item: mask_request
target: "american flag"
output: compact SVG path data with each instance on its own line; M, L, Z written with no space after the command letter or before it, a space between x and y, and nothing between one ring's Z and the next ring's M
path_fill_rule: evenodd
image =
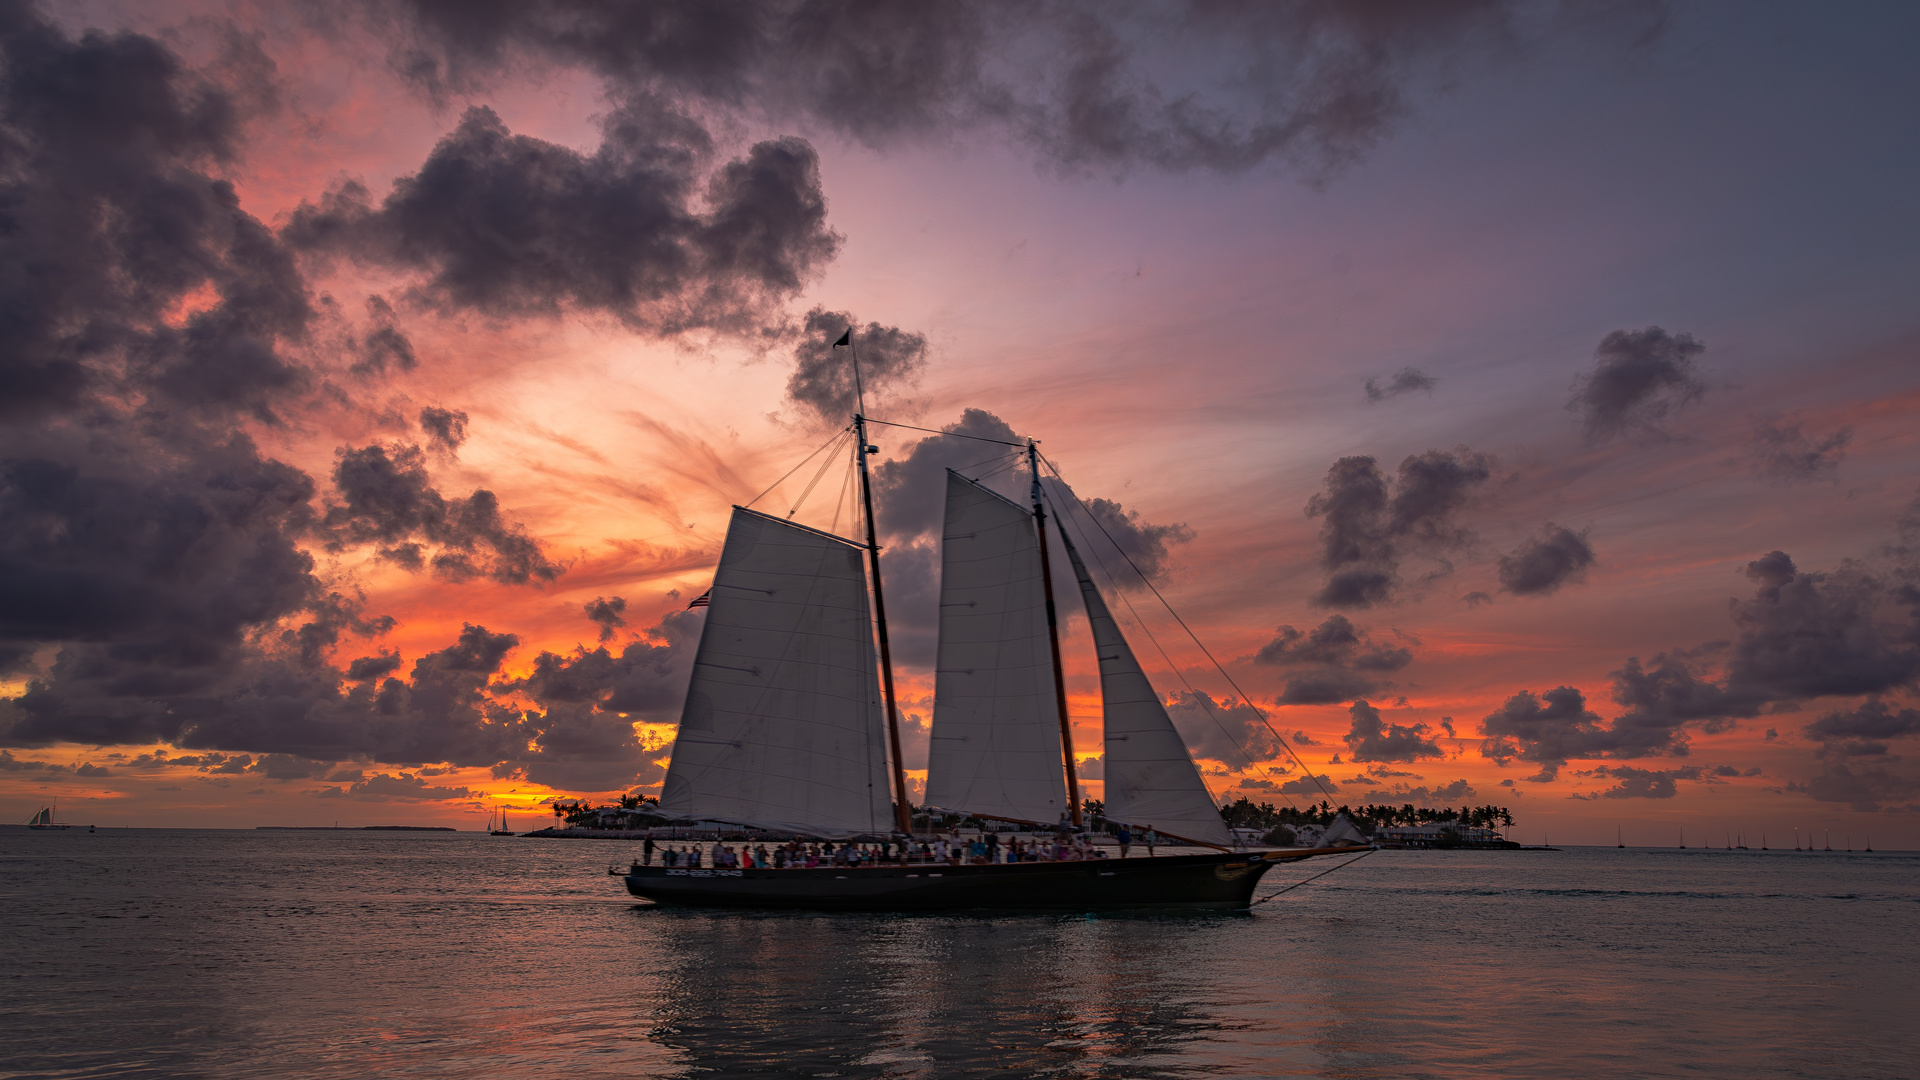
M693 600L688 606L688 610L697 608L709 607L711 588Z

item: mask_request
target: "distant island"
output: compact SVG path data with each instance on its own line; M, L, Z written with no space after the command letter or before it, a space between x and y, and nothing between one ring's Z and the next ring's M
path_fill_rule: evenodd
M373 825L358 827L323 826L257 826L256 830L293 831L437 831L454 832L459 830L450 827L413 826L407 825Z

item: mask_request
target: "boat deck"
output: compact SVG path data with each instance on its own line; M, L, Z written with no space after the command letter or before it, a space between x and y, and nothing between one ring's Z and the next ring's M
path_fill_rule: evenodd
M1276 864L1355 850L1352 848L1286 850L1002 864L879 863L862 866L772 869L634 866L623 876L631 894L662 904L834 910L1101 910L1162 907L1233 910L1247 907L1260 878Z

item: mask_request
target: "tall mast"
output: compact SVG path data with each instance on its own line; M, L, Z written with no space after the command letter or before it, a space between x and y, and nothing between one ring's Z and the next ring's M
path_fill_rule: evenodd
M895 822L900 833L912 835L911 816L903 765L896 694L891 664L890 641L885 611L877 528L873 507L868 457L878 450L868 442L864 413L864 395L850 326L842 340L849 346L856 386L856 411L854 415L857 454L866 527L881 672L885 700L894 792Z
M1059 641L1057 611L1051 583L1050 561L1045 527L1046 521L1035 443L1029 439L1027 450L1032 478L1031 489L1036 527L1038 533L1046 614L1066 781L1072 825L1077 829L1083 827L1083 815L1076 770Z

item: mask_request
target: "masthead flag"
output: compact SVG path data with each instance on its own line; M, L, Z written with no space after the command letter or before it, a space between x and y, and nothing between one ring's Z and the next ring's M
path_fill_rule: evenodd
M833 347L850 346L851 340L851 326L833 343Z
M693 600L688 606L688 610L696 608L708 607L710 602L711 588Z

